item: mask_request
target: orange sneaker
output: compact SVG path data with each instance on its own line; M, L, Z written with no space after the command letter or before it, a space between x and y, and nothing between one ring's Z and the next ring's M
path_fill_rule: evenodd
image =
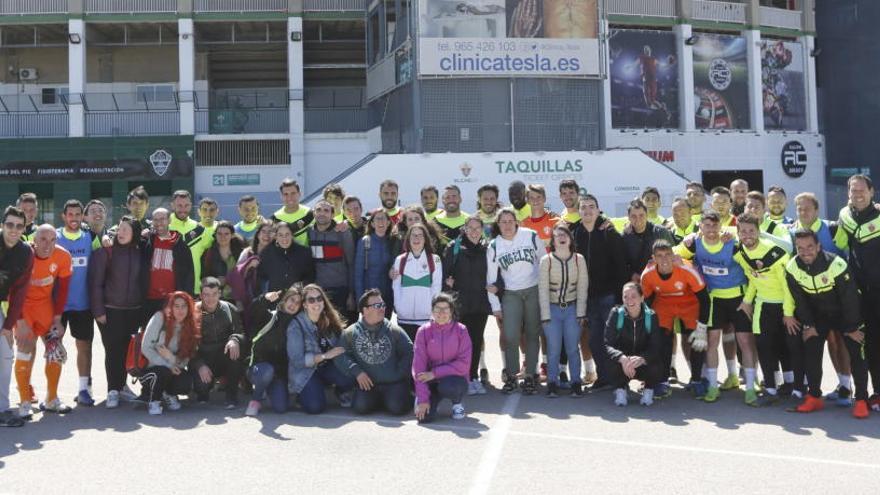
M857 419L866 419L869 415L869 409L868 404L866 400L856 400L852 412L853 416Z
M805 413L809 413L813 412L820 411L824 408L824 403L823 399L815 397L811 395L807 395L805 398L803 403L796 407L796 412Z

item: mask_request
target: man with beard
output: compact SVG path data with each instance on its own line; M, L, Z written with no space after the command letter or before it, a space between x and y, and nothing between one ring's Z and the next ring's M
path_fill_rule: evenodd
M705 194L705 190L701 183L697 182L689 182L686 186L686 197L692 214L695 218L696 221L700 221L706 197Z
M379 193L380 202L388 215L393 225L396 225L402 218L402 209L398 207L399 189L397 182L391 179L386 179L380 184Z
M20 208L24 213L26 217L26 224L22 239L26 242L33 241L35 233L36 227L35 221L38 214L38 207L37 196L33 193L27 192L20 195L17 201L16 206Z
M438 209L439 192L436 186L430 185L422 188L420 194L421 204L425 212L425 215L428 220L432 220L439 214L443 213L444 209Z
M766 198L767 208L767 215L769 219L779 224L787 226L791 225L795 221L790 217L786 216L785 212L787 208L787 198L785 190L780 186L774 185L769 188Z
M699 222L694 219L690 212L690 207L685 198L681 197L677 197L673 200L672 207L672 217L667 219L666 226L673 238L673 246L677 245L683 241L688 235L697 233L699 230Z
M580 190L578 183L572 179L565 179L559 183L559 189L560 199L565 209L561 216L563 220L569 224L573 224L580 221L580 216L578 206L578 201Z
M526 189L526 185L521 181L517 180L510 183L508 190L508 196L511 206L515 209L517 221L521 222L532 214L530 206L527 202Z
M348 225L348 229L351 234L355 245L365 235L367 219L363 214L363 207L360 199L356 196L346 196L343 201L344 220Z
M76 402L81 405L92 406L94 402L89 390L91 380L92 346L94 335L94 322L90 308L88 277L88 265L94 247L91 235L82 229L83 205L76 199L66 201L62 213L64 226L57 231L57 245L67 250L72 258L73 273L71 279L68 297L61 318L61 324L69 329L76 342L79 387Z
M301 193L299 185L296 181L288 178L283 180L279 188L280 193L283 206L272 215L271 219L273 223L283 222L288 224L296 242L303 246L308 246L308 230L314 220L314 215L308 207L300 204Z
M442 230L444 235L441 241L443 245L459 237L462 226L466 223L469 214L460 211L461 195L459 187L455 185L449 185L445 187L442 199L445 210L438 214L434 219Z
M742 179L736 179L730 183L730 190L733 201L732 213L734 216L738 216L744 212L746 200L746 196L749 190L748 182Z
M99 249L101 246L101 240L107 234L106 221L106 207L102 201L95 199L91 199L85 206L83 213L83 220L85 224L82 228L90 234L92 241L93 249Z
M721 220L721 226L723 230L728 230L733 231L736 225L736 218L731 214L732 208L732 201L731 192L726 188L722 186L717 186L712 188L710 193L711 199L711 208L718 213Z
M337 310L344 315L347 321L353 321L355 314L355 304L351 282L353 278L354 256L354 244L350 232L340 232L335 228L336 224L333 218L333 207L327 200L320 200L314 206L315 223L308 231L308 241L315 267L315 283L322 287Z
M864 355L867 361L874 392L869 399L869 404L873 410L880 411L880 337L880 261L880 213L873 201L875 191L870 177L863 175L854 175L848 179L848 205L841 209L838 222L847 234L847 244L850 250L849 263L860 292L865 321Z
M201 257L213 244L213 228L210 229L189 217L192 206L191 192L184 190L178 190L173 193L172 205L174 212L170 219L169 229L180 234L189 250L192 258L194 283L193 288L180 289L194 295L200 292ZM209 219L212 223L210 208L204 212L206 223Z
M252 241L258 227L263 220L260 214L260 204L256 197L249 195L245 195L240 198L238 205L240 220L234 227L236 233L249 243Z

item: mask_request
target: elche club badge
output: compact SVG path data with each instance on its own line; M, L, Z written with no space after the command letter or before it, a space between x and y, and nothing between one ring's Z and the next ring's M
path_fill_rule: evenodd
M170 167L173 158L171 154L161 148L149 156L149 159L153 169L158 176L165 176Z

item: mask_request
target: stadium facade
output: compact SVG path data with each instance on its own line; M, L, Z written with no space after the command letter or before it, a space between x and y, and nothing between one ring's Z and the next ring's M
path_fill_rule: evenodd
M47 222L64 198L101 198L119 212L128 189L142 182L159 204L181 186L217 200L229 218L240 194L255 193L268 208L277 203L277 185L282 177L296 177L308 193L385 154L594 152L613 148L639 148L659 163L708 186L728 184L733 176L744 176L758 190L779 183L791 191L814 190L824 197L825 161L816 101L814 0L0 0L0 200L8 204L24 191L37 192ZM401 175L419 179L416 165Z

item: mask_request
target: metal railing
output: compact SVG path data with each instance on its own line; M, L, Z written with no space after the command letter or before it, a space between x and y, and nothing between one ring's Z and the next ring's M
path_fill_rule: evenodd
M258 139L254 140L246 139L222 140L195 140L195 154L194 158L196 166L232 166L267 165L289 165L290 161L289 148L290 143L289 139Z
M14 112L12 113L0 113L0 138L41 137L63 137L68 136L69 126L68 114L64 112Z
M303 5L303 10L307 12L350 11L357 11L364 12L367 3L363 0L304 0Z
M379 124L374 123L370 117L370 113L368 108L317 108L317 109L304 109L304 128L305 132L325 133L338 132L363 132Z
M175 135L180 133L180 115L178 111L91 111L86 113L86 135L91 136L128 136L151 135Z
M708 0L692 0L693 19L698 20L743 24L746 22L746 4Z
M290 117L288 108L262 109L241 108L237 109L206 109L196 110L196 134L266 134L285 133L289 132Z
M67 0L0 0L0 15L16 15L51 14L68 13L68 4Z
M791 10L760 6L760 13L761 25L780 28L797 30L801 29L802 23L802 11L796 10Z
M178 6L177 0L86 0L85 5L85 12L88 14L113 14L144 13L176 13Z
M194 11L197 13L213 13L236 12L286 12L288 5L287 0L195 0L194 5Z
M608 14L665 17L672 18L676 16L675 0L607 0L607 10Z

